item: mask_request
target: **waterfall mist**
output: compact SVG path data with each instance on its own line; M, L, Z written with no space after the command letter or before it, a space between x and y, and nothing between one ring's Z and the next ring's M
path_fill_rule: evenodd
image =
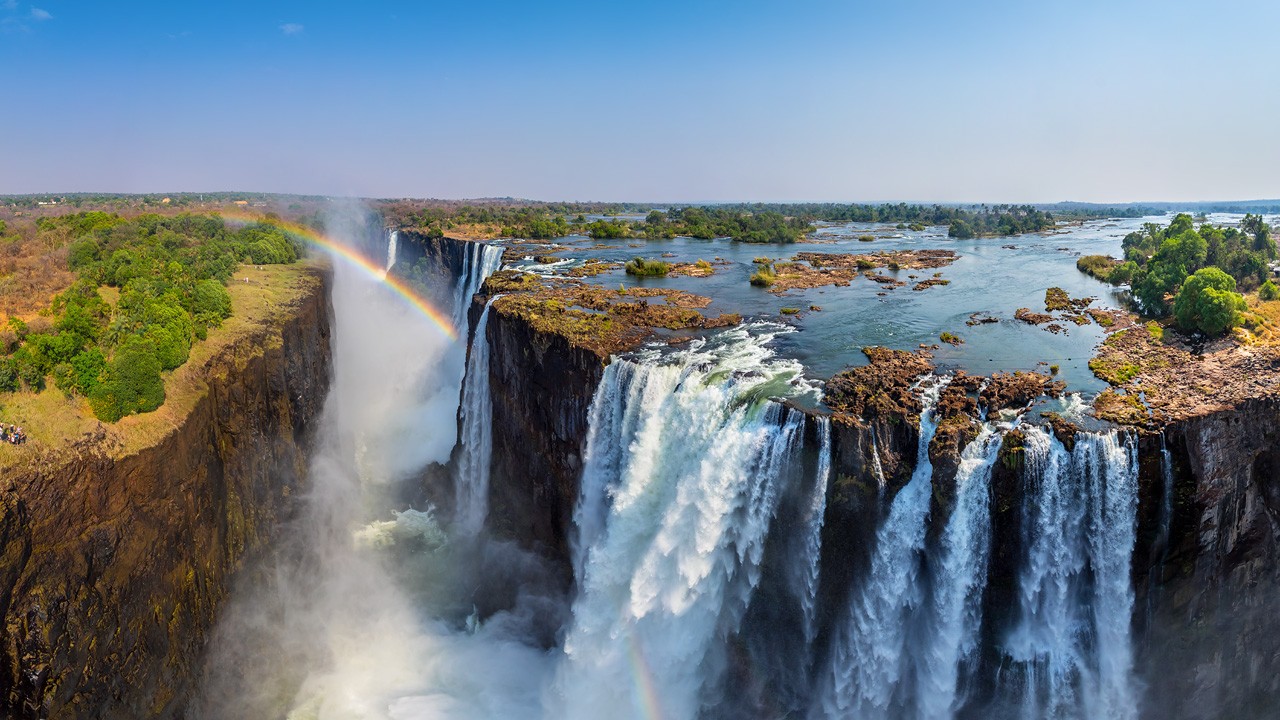
M533 624L554 622L560 600L537 596L541 562L509 546L478 539L454 543L430 506L410 507L413 482L430 464L447 462L457 434L459 346L373 279L338 261L333 268L333 379L314 444L308 484L300 511L271 556L255 563L239 581L213 635L200 691L190 711L195 718L287 717L291 720L343 718L525 717L537 706L547 670L546 655L530 642ZM337 207L326 222L330 235L374 257L389 244L377 221L359 206ZM527 587L528 602L518 599L511 610L478 622L472 597L486 574ZM457 574L458 567L473 568L464 578Z

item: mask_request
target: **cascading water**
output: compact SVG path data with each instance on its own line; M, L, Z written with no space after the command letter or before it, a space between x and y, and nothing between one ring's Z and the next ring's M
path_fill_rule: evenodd
M919 718L944 718L953 716L961 699L958 694L962 671L975 660L982 617L982 592L985 586L990 548L990 477L1003 437L1003 431L985 423L976 438L962 451L955 479L955 506L942 534L940 556L931 568L934 578L932 602L925 606L929 612L917 663L916 703Z
M472 297L479 292L485 280L500 268L503 252L503 247L479 242L468 242L463 257L463 264L454 293L453 316L454 326L459 329L467 327L467 317Z
M1133 660L1129 634L1134 599L1129 575L1135 535L1137 492L1137 455L1132 443L1125 443L1116 433L1078 435L1072 452L1041 427L1026 428L1024 481L1028 498L1022 507L1026 554L1020 575L1018 621L1003 644L1009 665L1000 676L1000 694L1013 702L1011 710L1023 717L1044 717L1125 719L1137 717L1137 704L1132 675Z
M832 444L830 418L820 416L817 420L820 447L817 466L809 499L802 522L805 531L801 557L797 559L796 566L804 571L795 586L801 606L805 645L811 647L817 631L816 604L820 571L821 547L821 535L826 507L826 497L831 469L831 452Z
M771 395L795 392L789 383L800 374L799 364L778 360L763 346L772 335L756 336L740 327L666 357L651 353L636 360L616 359L607 367L593 402L591 427L578 511L577 564L580 587L550 703L549 717L586 718L623 715L696 718L717 668L723 666L724 641L737 627L757 584L764 545L786 475L802 445L804 414L766 399Z
M501 295L496 295L489 299L476 325L464 382L460 410L461 435L460 440L461 450L455 471L455 526L460 533L470 536L479 532L483 526L488 509L487 504L492 446L492 400L489 389L489 345L486 332L491 306Z
M388 272L393 268L397 260L397 255L399 230L392 230L389 234L388 239L387 258L385 270Z
M822 545L829 513L843 502L832 421L769 399L806 393L800 363L777 358L768 347L781 326L742 326L693 340L682 349L654 348L609 362L592 400L570 548L576 598L521 592L513 604L475 610L488 566L497 565L498 583L555 575L538 561L484 532L492 435L488 334L494 297L476 317L470 354L415 325L357 275L338 271L335 283L335 380L315 469L314 526L303 539L309 549L275 601L244 600L264 657L276 651L305 672L261 685L265 696L301 684L300 692L238 704L216 696L202 717L277 716L292 708L289 718L630 718L814 717L931 720L958 716L1134 718L1136 711L1129 629L1134 595L1128 584L1136 501L1136 449L1123 435L1081 433L1070 452L1044 428L1016 426L1026 444L1020 472L1022 547L1013 575L1015 606L994 631L983 613L992 555L992 475L1010 424L985 421L960 455L956 476L935 487L929 449L937 423L934 408L949 379L929 376L920 384L923 406L913 476L886 508L864 577L830 595ZM459 426L454 523L445 534L427 506L407 507L393 484L429 460L450 457L439 445ZM455 322L464 329L473 297L501 261L502 249L473 243L465 248L462 275L453 289ZM881 457L899 459L890 435L870 435L870 478L888 493ZM979 676L990 654L1001 659L993 677ZM950 492L946 522L929 514ZM243 673L273 674L276 668L262 660ZM388 269L395 261L395 235L387 239Z
M922 602L921 576L932 483L932 465L927 452L937 426L934 410L939 394L949 379L932 377L924 379L916 463L911 480L894 498L887 517L876 536L870 570L862 588L852 594L847 617L833 643L821 705L826 717L888 718L903 701L901 683L908 669L909 655L907 627L911 611Z

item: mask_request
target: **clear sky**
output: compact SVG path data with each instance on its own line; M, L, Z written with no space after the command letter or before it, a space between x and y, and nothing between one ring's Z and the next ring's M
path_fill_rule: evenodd
M1280 198L1280 2L1077 1L963 2L957 0L632 2L428 2L346 1L101 2L89 0L0 0L0 192L244 190L351 195L662 201L782 200L1097 201Z

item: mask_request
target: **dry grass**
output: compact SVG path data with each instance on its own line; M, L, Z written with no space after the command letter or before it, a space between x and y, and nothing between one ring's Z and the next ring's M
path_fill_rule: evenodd
M102 448L117 456L129 454L158 443L180 425L208 390L211 373L224 370L225 365L212 361L232 350L245 351L236 345L261 330L282 321L292 303L314 289L319 280L318 271L324 260L310 259L291 265L244 266L238 268L228 288L232 297L233 315L218 328L210 330L208 339L193 346L188 362L165 376L166 402L154 412L126 417L114 424L103 423L95 418L85 399L70 397L52 386L37 394L24 392L0 394L0 421L19 424L29 434L30 442L23 446L0 445L0 469L16 466L40 451L64 448L88 435L104 434Z

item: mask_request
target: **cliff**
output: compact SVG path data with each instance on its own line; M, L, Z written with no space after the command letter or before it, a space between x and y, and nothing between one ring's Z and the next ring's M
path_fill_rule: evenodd
M1152 488L1150 529L1145 546L1140 534L1136 565L1140 621L1146 625L1145 641L1139 649L1139 664L1148 682L1148 707L1154 717L1187 718L1233 717L1246 718L1274 717L1275 699L1280 696L1280 677L1274 671L1280 661L1280 616L1274 608L1280 593L1280 476L1280 401L1272 396L1249 399L1231 408L1174 422L1165 429L1172 512L1166 519L1153 510L1162 506L1163 467L1156 462L1145 485ZM1156 443L1143 456L1159 458L1160 448Z
M6 473L0 488L0 710L13 718L177 717L199 664L201 650L234 574L248 555L270 541L280 519L287 517L304 474L309 424L320 410L330 377L328 280L325 269L299 265L285 301L238 328L188 375L200 378L166 414L140 419L125 428L103 429L65 448L51 450ZM135 433L146 440L137 449L118 433Z
M581 453L585 448L590 404L608 358L579 346L556 333L542 332L519 317L495 307L487 325L487 338L490 345L490 381L494 422L489 525L493 532L563 560L563 569L568 574L569 536L581 472ZM473 309L483 308L481 295Z

